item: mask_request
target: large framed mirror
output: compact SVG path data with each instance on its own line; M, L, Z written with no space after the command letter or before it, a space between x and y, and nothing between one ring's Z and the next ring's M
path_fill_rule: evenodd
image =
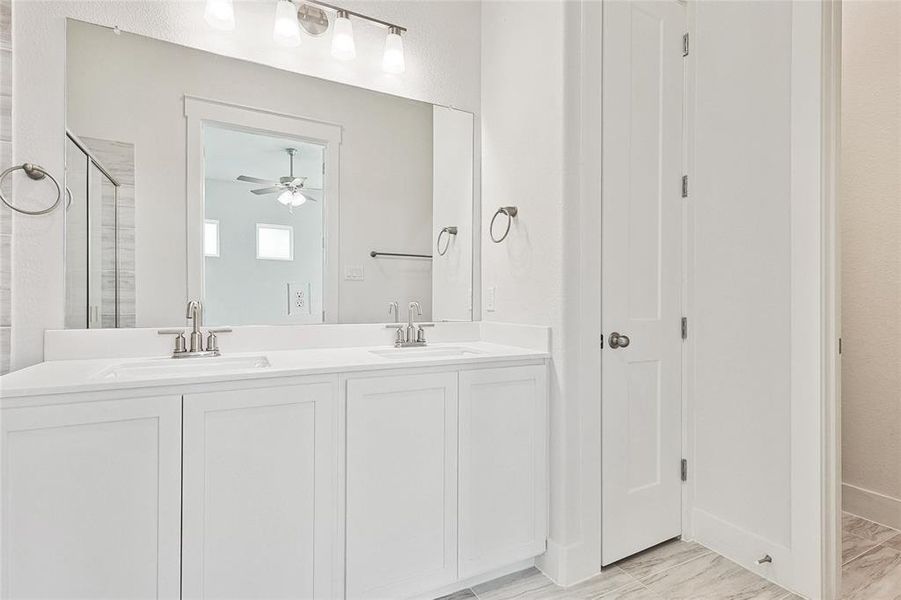
M67 327L163 327L183 322L188 299L202 301L206 326L384 322L405 317L406 305L414 300L423 307L423 321L472 320L474 233L474 163L477 159L473 114L277 69L72 20L67 25L67 223L66 227Z

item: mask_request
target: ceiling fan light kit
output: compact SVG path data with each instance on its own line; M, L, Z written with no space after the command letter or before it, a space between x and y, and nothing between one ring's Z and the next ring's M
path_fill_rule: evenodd
M352 17L386 29L387 33L383 51L382 68L386 73L399 74L405 72L404 46L402 36L407 31L405 27L317 0L277 0L273 30L273 40L279 45L291 48L301 45L301 29L312 37L319 37L329 29L329 17L326 10L335 12L331 46L331 55L337 59L348 61L356 58ZM232 0L206 0L205 19L212 28L231 32L235 27L234 7Z
M256 195L262 195L279 194L276 198L278 202L288 207L293 214L293 208L300 206L309 201L317 201L313 198L308 196L301 191L305 188L306 177L294 177L294 158L299 151L294 147L284 149L289 156L289 175L282 177L275 181L244 175L237 176L237 180L243 182L266 185L267 187L249 190Z

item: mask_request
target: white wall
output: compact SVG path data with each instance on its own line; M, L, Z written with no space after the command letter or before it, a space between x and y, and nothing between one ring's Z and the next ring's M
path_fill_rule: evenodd
M550 383L550 540L540 568L563 584L572 584L600 571L600 533L599 390L579 392L583 375L598 384L599 357L597 353L600 322L598 235L592 220L598 217L600 73L600 3L541 1L527 3L488 1L482 7L482 315L487 320L545 325L552 327L553 362ZM488 238L487 227L497 207L515 205L520 211L505 242L496 245ZM486 299L495 289L496 307L490 312ZM582 293L596 300L593 305L581 306Z
M857 1L844 4L842 18L842 142L840 187L842 251L842 450L844 483L860 489L844 493L845 507L854 513L901 528L901 362L901 178L901 3Z
M204 258L204 323L211 326L238 325L297 324L322 322L323 258L322 236L323 230L321 193L307 192L321 201L310 201L290 212L271 196L264 200L250 196L248 185L241 182L207 179L205 183L205 218L218 221L219 239L219 256ZM290 226L293 232L293 259L289 261L257 259L256 224ZM302 286L308 290L307 311L289 311L288 283Z
M410 29L405 37L407 72L399 76L384 75L378 64L384 32L357 27L359 60L349 65L328 57L328 39L310 40L297 50L284 50L271 44L271 2L237 2L238 29L231 35L209 29L202 20L203 2L52 1L38 2L15 1L14 42L16 46L14 83L17 110L13 122L14 162L34 161L59 174L64 166L65 89L65 17L118 27L127 31L308 74L477 112L479 104L480 32L478 26L480 7L476 2L347 2L347 7L395 21ZM16 218L13 223L13 369L41 361L44 329L64 326L63 214L57 213L40 219ZM25 206L41 202L41 191L33 188L18 195ZM472 24L451 27L447 23Z

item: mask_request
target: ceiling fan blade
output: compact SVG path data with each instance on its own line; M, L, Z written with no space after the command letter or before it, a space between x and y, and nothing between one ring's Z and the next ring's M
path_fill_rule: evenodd
M275 181L257 178L243 175L237 177L237 180L245 182L260 184L266 184L273 185L279 182L275 182Z
M252 190L250 191L257 195L262 195L275 193L284 190L285 188L281 186L272 186L274 187L263 188Z

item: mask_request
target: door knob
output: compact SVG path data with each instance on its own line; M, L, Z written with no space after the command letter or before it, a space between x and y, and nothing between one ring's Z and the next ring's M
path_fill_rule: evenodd
M611 349L624 348L628 347L630 343L630 339L628 336L619 334L618 332L612 332L609 337L609 346Z

